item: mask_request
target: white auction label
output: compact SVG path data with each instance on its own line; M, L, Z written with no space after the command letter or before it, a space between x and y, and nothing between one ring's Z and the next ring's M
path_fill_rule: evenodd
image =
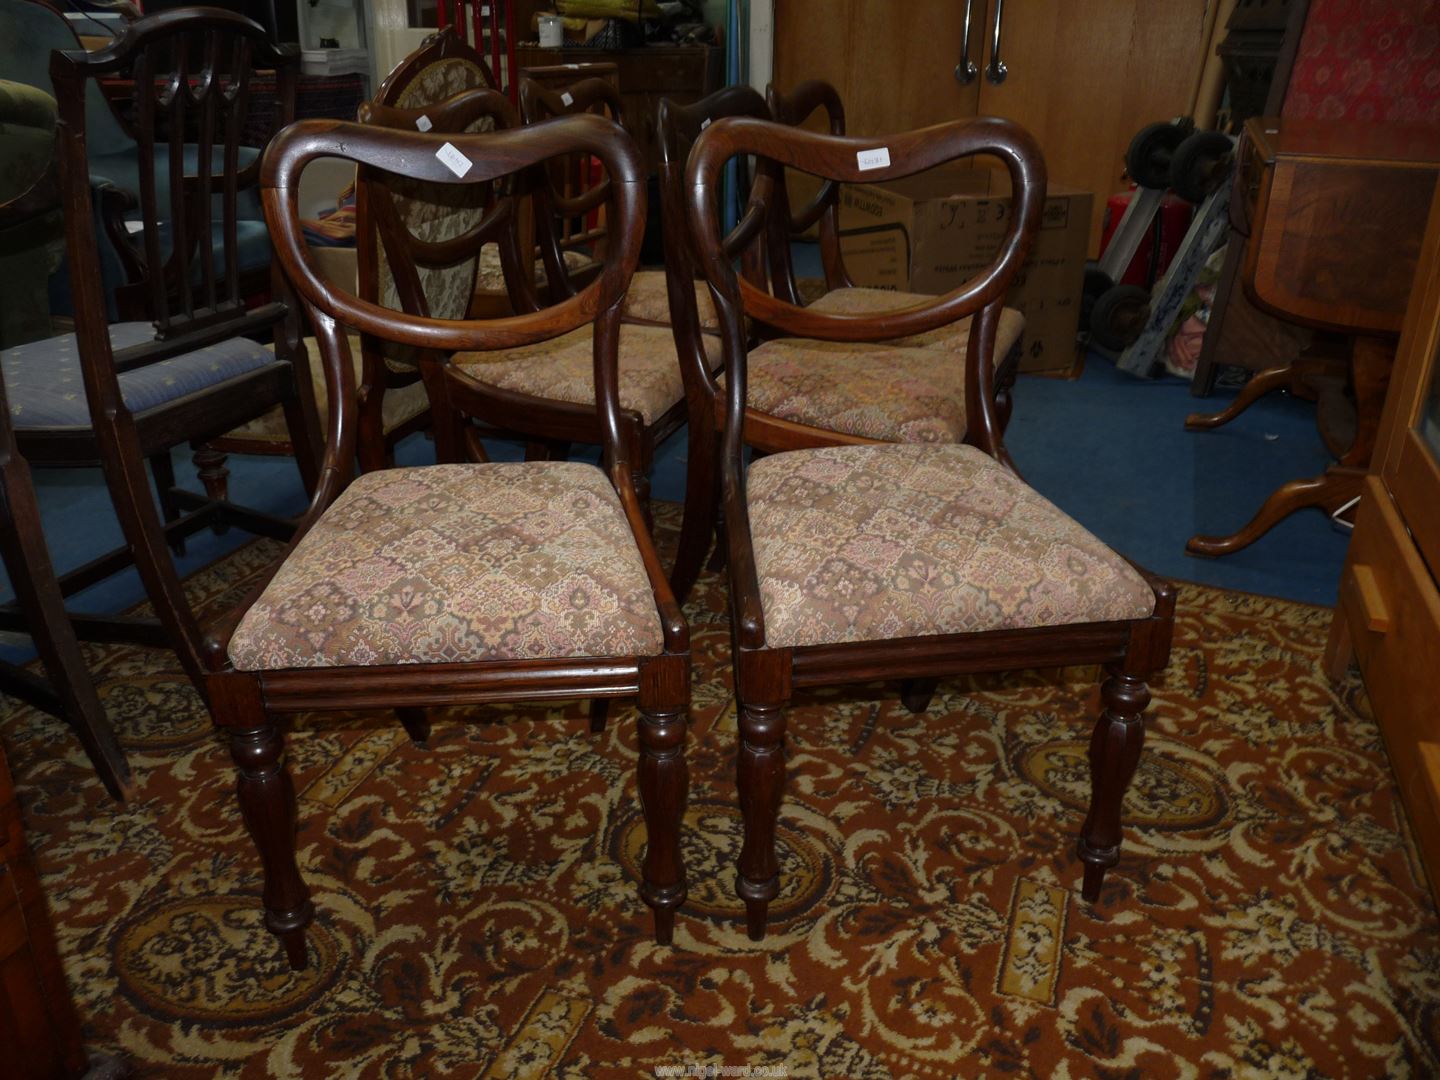
M572 95L567 91L562 93L561 100L564 105L568 107L572 105L574 100Z
M887 167L891 164L888 148L881 147L875 149L857 152L857 165L861 171Z
M436 157L444 164L458 177L464 177L471 168L473 163L460 151L447 141L436 153Z
M426 115L421 115L415 122L416 128L421 132L427 132L433 127L432 123Z
M703 119L700 126L701 130L705 129L712 123L711 118L707 118Z

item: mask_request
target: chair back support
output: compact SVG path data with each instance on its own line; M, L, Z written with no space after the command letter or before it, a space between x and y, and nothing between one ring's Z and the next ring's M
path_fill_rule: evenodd
M552 163L532 176L532 202L535 237L553 295L573 294L575 287L564 264L564 252L583 249L597 258L610 234L601 209L608 198L606 177L595 181L589 157L574 157ZM622 108L616 65L610 63L547 66L524 69L519 86L520 111L524 123L533 124L554 117L592 113L607 115L623 127Z
M693 283L701 272L686 222L685 167L692 145L701 132L715 121L730 116L747 116L766 120L771 115L764 99L750 86L737 85L722 89L692 104L681 105L666 97L658 105L657 132L661 160L660 181L665 268L669 313L687 386L708 389L710 397L719 390L705 356ZM724 240L731 258L740 257L746 277L763 287L763 231L772 175L767 171L756 176L757 189L747 213Z
M696 139L686 168L686 211L696 250L717 309L727 373L725 424L722 436L721 470L727 530L730 534L732 596L747 598L736 616L743 641L763 641L763 616L758 607L759 587L750 546L742 453L747 381L745 316L750 316L788 335L842 341L882 340L927 332L974 314L965 368L966 441L1004 460L991 383L996 328L1006 291L1023 263L1040 222L1046 186L1043 158L1031 135L1012 122L991 118L960 120L905 133L869 139L824 135L750 117L733 117L712 122ZM987 153L1002 159L1012 182L1012 215L995 261L950 293L902 310L867 316L818 312L778 298L735 273L734 258L720 232L721 178L726 162L745 153L837 183L897 180L953 160Z
M241 135L249 103L250 81L257 67L275 69L280 86L282 122L292 114L299 50L272 45L264 28L237 14L210 7L167 11L135 21L107 48L94 53L77 50L53 53L50 66L60 115L58 148L69 261L82 366L91 409L124 412L116 374L232 337L266 332L286 316L287 307L277 300L247 312L240 290L237 232L237 196L258 182L259 158L240 166ZM130 225L145 273L140 285L156 328L156 340L111 353L87 154L88 91L101 77L134 79L139 219Z
M399 64L383 82L372 103L360 106L360 122L388 126L407 125L410 131L423 115L428 123L436 123L433 108L469 91L496 91L489 69L479 53L447 26ZM457 188L452 185L425 185L414 181L391 185L397 216L411 234L424 243L438 244L472 232L487 210L489 192L482 187ZM377 245L364 185L357 183L356 202L357 238L357 271L361 296L398 311L404 306L382 246ZM460 318L467 312L479 268L478 247L468 256L444 264L432 262L420 265L420 279L432 315L442 318ZM434 131L492 130L504 116L494 107L475 108L474 102L464 108L475 110L469 122L461 128L435 126ZM459 112L452 111L445 114L451 125ZM512 120L499 126L517 126Z
M614 123L596 116L576 116L519 129L475 134L426 134L330 121L304 121L287 128L267 149L262 168L262 200L278 258L311 315L319 341L328 388L325 455L320 484L301 531L308 527L350 480L355 443L354 375L343 326L388 343L420 349L426 357L523 346L555 337L594 322L596 398L604 430L606 462L617 485L630 486L629 449L622 435L617 383L619 317L624 294L638 259L644 216L644 174L632 140ZM415 290L414 311L403 314L343 291L322 277L304 240L298 208L298 181L307 163L322 157L347 160L366 170L373 197L395 177L460 187L491 185L525 173L559 156L580 153L598 157L610 177L608 210L621 229L607 251L600 273L585 289L548 308L494 319L443 319L424 312L424 297ZM378 232L403 289L415 289L405 244L394 244L396 230L381 226ZM525 432L525 416L515 416L512 427Z
M831 181L823 182L800 212L791 210L789 192L782 175L775 178L780 187L775 196L781 209L774 215L773 241L767 244L773 290L794 305L801 303L789 240L813 227L817 227L827 291L855 285L845 269L839 241L839 185ZM806 80L785 94L772 85L767 87L767 99L774 121L800 127L817 111L823 108L831 135L846 135L845 107L835 86L821 80Z

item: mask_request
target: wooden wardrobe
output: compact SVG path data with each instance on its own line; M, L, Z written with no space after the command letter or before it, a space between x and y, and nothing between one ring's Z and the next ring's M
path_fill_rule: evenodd
M783 89L807 78L821 78L838 87L846 107L848 131L857 135L895 132L969 115L998 115L1020 122L1036 136L1045 154L1050 181L1094 194L1090 255L1098 254L1101 222L1107 197L1123 188L1123 155L1132 137L1144 125L1188 112L1204 60L1208 9L1219 0L917 0L775 0L774 80ZM963 85L955 71L967 58L975 67L975 75ZM994 47L997 19L1004 74L1000 82ZM967 11L970 25L968 57L963 54Z

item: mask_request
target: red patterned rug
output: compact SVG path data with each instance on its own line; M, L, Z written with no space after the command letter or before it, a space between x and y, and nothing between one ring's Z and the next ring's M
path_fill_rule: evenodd
M1081 901L1074 844L1089 783L1084 751L1097 705L1097 671L1081 668L944 682L926 716L911 716L881 684L808 695L790 714L789 781L781 819L783 886L765 943L749 942L732 882L740 832L733 786L735 727L722 582L710 575L689 606L696 657L686 848L691 888L671 948L656 947L635 883L644 830L635 798L633 712L617 707L605 734L589 733L583 707L484 707L438 715L429 749L414 748L388 714L300 720L287 741L300 797L300 865L316 894L311 971L291 975L260 919L258 861L238 819L228 755L172 658L161 652L98 646L87 653L137 776L137 796L125 807L110 803L61 724L10 701L0 724L89 1041L157 1077L658 1076L707 1063L794 1077L1336 1077L1436 1075L1440 1024L1440 928L1402 816L1385 752L1357 677L1333 688L1318 670L1329 611L1190 585L1182 587L1173 664L1156 689L1146 753L1126 805L1126 848L1097 905ZM203 606L235 595L276 546L258 542L193 578L191 588ZM674 508L661 508L662 542L673 542Z

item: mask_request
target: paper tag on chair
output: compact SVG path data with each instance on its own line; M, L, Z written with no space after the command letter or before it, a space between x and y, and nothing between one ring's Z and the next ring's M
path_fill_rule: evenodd
M436 157L444 164L458 177L464 177L471 168L473 163L460 151L447 141L436 153Z
M857 168L862 171L890 166L890 158L887 146L874 149L857 152Z
M433 124L426 115L421 115L415 122L416 129L422 132L427 132L432 128Z
M564 105L568 107L572 105L574 100L572 95L568 91L561 93L561 100Z
M708 117L704 119L703 118L700 128L702 131L708 127L712 123L711 118Z

